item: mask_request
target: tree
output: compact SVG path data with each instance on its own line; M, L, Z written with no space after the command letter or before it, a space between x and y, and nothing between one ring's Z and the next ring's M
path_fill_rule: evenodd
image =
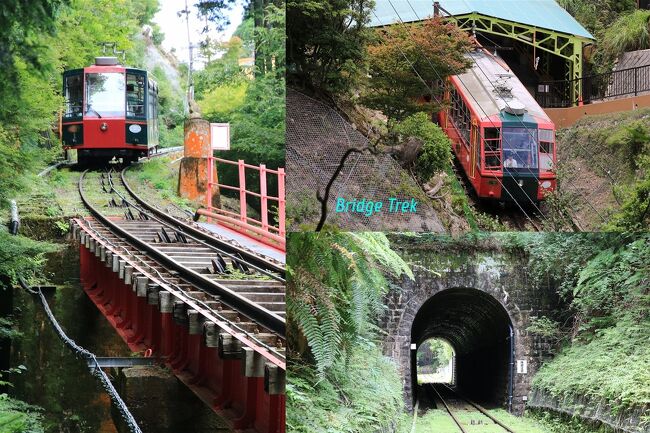
M290 85L328 94L338 94L348 92L355 87L366 59L366 47L373 32L367 28L370 11L374 6L374 2L369 0L289 0L287 4L287 19L290 24L287 29L288 81Z
M419 111L433 112L440 108L441 87L433 84L450 75L461 73L469 66L470 62L464 55L472 47L469 37L453 23L449 23L440 18L432 18L421 22L405 25L398 24L379 30L375 41L368 49L369 78L361 102L370 108L381 110L389 119L389 128L393 120L400 120Z

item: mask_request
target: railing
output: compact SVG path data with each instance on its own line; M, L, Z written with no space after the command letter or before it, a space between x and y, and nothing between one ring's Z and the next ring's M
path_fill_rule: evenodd
M574 80L565 80L540 82L537 87L535 97L538 103L544 108L561 108L591 103L596 101L630 95L635 96L645 92L650 92L650 65L614 71L606 73L587 76ZM582 86L582 101L573 100L570 95L573 84L580 79Z
M213 218L222 223L229 226L237 231L256 238L264 243L284 249L286 229L285 222L286 205L285 190L285 171L283 167L276 170L268 169L263 163L258 166L247 164L241 159L237 162L209 156L208 190L206 196L206 205L207 211L198 213L203 214L209 218ZM220 208L214 208L211 201L213 186L217 186L221 190L237 191L239 199L239 213ZM237 166L239 186L223 184L214 181L214 171L215 163ZM252 197L259 199L259 220L248 215L248 208ZM246 188L251 183L246 180L252 178L251 173L256 173L259 177L259 193ZM276 176L277 184L277 196L269 195L268 188L269 184L268 175ZM271 224L275 218L277 225Z

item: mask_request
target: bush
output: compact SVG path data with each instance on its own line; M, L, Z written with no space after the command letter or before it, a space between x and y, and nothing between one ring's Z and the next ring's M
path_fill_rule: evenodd
M326 379L320 379L314 367L303 364L289 363L290 380L287 386L287 432L292 433L312 433L365 432L380 431L387 428L398 418L402 408L402 394L400 378L395 365L387 358L383 356L375 344L369 343L365 346L355 347L347 363L340 363L333 368Z
M638 120L627 124L625 124L618 128L607 138L606 143L614 150L619 151L630 164L631 168L635 169L638 168L638 163L637 158L642 152L647 143L650 143L650 129L647 125L645 120Z
M650 48L650 11L646 10L638 10L622 16L615 21L605 32L603 40L603 49L605 54L614 58L619 56L625 52L630 51Z
M423 146L420 154L415 163L415 173L420 181L425 182L438 172L444 170L449 166L451 158L451 144L449 139L445 134L442 129L431 121L426 113L420 112L406 118L395 126L394 132L401 136L404 140L409 137L415 137L423 141Z

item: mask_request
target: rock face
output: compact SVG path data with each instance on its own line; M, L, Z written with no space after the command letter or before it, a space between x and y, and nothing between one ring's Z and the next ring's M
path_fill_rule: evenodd
M538 287L531 281L527 264L529 259L499 252L465 252L436 250L432 244L396 237L393 242L414 271L415 280L405 278L394 282L386 300L387 310L379 322L386 333L384 340L384 354L395 360L402 375L406 406L411 411L417 393L414 343L416 348L429 338L444 338L455 348L455 382L462 393L474 400L488 405L507 407L512 386L512 408L514 413L522 414L529 396L531 379L543 360L550 355L551 345L543 339L526 332L532 318L542 316L554 317L560 305L555 289L549 286Z
M231 431L227 425L177 379L169 370L159 367L147 367L140 366L123 369L120 373L116 386L120 395L144 432L169 433L176 433L180 432L195 433L227 432ZM113 406L113 419L120 433L126 433L130 432Z

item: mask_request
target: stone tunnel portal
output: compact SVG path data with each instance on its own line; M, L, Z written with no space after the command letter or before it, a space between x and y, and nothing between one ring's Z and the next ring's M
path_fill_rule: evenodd
M463 288L453 288L439 292L427 300L418 311L412 325L411 334L411 375L414 403L417 398L418 389L417 380L417 348L432 337L445 340L453 347L455 354L455 385L461 394L481 404L494 407L507 405L512 392L512 370L513 356L512 323L508 314L498 300L486 293L475 289Z

